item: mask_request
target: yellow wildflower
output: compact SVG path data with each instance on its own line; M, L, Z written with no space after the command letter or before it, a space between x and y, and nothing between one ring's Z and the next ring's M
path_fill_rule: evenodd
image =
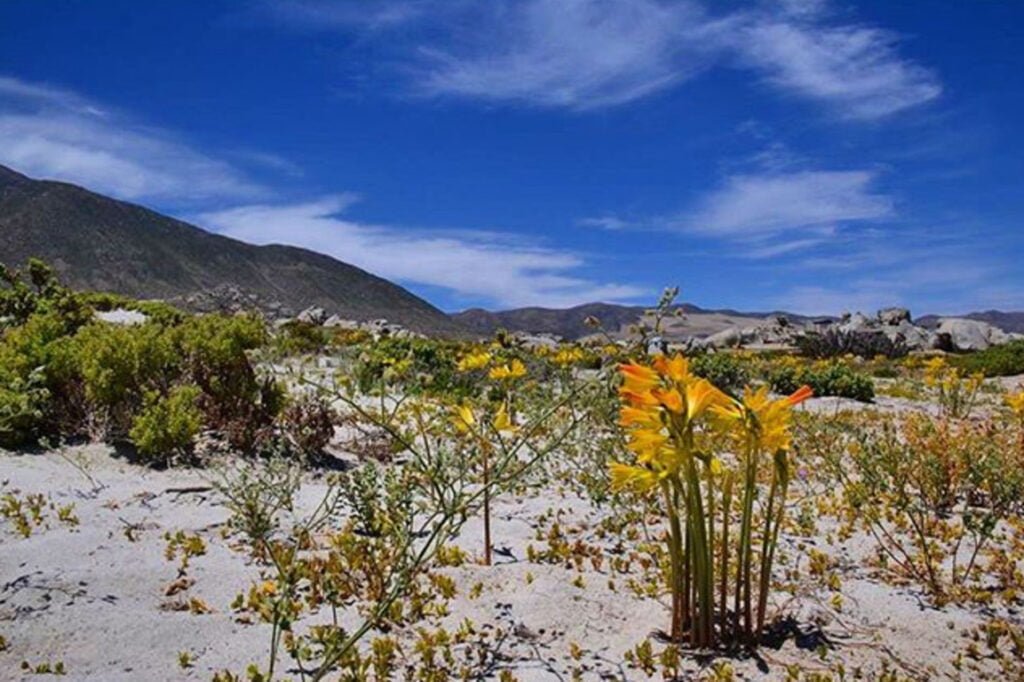
M502 403L495 415L492 424L494 429L499 432L508 432L513 431L515 427L510 418L508 412L504 403Z
M1016 393L1006 396L1004 400L1009 408L1020 418L1024 419L1024 388Z
M460 433L469 433L476 424L475 416L471 407L464 404L455 408L454 413L452 418L452 422Z
M659 480L658 475L647 468L619 463L611 463L609 472L611 479L611 485L614 490L632 490L638 492L646 492L656 487Z
M554 362L559 365L570 365L580 361L585 357L582 349L574 347L562 348L554 357Z
M492 356L484 351L476 353L472 353L464 357L458 362L457 369L461 372L465 372L484 368L490 363Z
M512 380L524 376L527 372L525 365L519 359L514 359L510 363L492 368L489 373L489 377L494 380Z

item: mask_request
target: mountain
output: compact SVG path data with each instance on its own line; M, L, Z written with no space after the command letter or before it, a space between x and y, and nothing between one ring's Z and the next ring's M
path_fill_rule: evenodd
M442 311L395 284L330 257L303 249L279 245L257 246L215 234L145 208L110 198L67 183L32 179L0 165L0 262L17 267L33 256L53 264L63 281L77 289L113 292L140 298L160 298L180 303L217 291L241 291L251 300L293 313L314 305L347 319L366 320L382 318L426 334L461 335L466 332Z
M616 337L624 335L629 327L645 317L648 308L602 303L592 303L566 309L556 309L532 307L493 312L480 309L471 309L451 315L459 324L480 335L489 335L498 329L534 333L553 333L572 340L594 333L594 329L585 325L583 321L590 317L597 318L605 331ZM772 315L785 315L792 320L802 322L809 318L785 313L745 313L732 310L706 310L691 304L682 304L676 307L682 316L666 318L663 331L668 339L689 336L706 336L733 326L750 326Z

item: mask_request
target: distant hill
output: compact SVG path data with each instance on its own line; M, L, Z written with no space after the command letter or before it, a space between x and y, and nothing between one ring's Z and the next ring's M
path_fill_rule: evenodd
M465 331L443 312L399 286L336 259L304 249L278 245L257 246L215 234L145 208L116 200L67 183L31 179L0 165L0 262L16 267L34 256L53 264L64 281L75 288L118 293L135 297L169 299L178 302L213 291L236 289L265 304L294 313L315 305L348 319L363 320L382 318L427 334L462 335Z
M532 333L553 333L572 340L594 333L594 329L586 326L583 321L590 316L599 319L603 328L614 336L622 336L630 326L641 320L648 309L644 307L597 303L591 303L566 309L556 309L532 307L493 312L480 309L471 309L451 315L459 324L481 335L488 335L499 329ZM732 310L706 310L691 304L682 304L678 307L683 316L669 318L664 325L666 337L706 336L733 326L750 326L772 315L785 315L795 322L803 322L809 318L786 313L739 312Z

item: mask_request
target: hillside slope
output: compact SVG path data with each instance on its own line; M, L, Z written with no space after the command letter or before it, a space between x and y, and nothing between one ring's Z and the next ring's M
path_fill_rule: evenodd
M53 264L64 281L76 288L119 293L135 297L182 300L193 294L231 287L256 296L260 302L275 302L294 313L313 305L346 318L360 320L383 318L427 334L460 334L464 331L443 312L395 284L330 257L303 249L279 245L257 246L207 232L199 228L134 204L115 200L67 183L34 180L0 165L0 262L16 266L35 256Z

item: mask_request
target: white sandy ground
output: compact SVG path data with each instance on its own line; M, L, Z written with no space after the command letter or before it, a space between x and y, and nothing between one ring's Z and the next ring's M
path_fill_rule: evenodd
M68 680L115 681L210 679L215 671L226 669L241 673L250 662L265 665L270 626L239 624L230 608L231 600L258 578L258 569L220 536L228 514L213 492L181 493L170 490L207 485L203 470L155 471L128 463L107 445L84 445L36 454L0 453L0 492L46 493L59 505L73 503L81 524L71 529L49 514L49 525L24 540L0 520L0 632L10 647L0 654L0 680L21 679L20 663L64 662ZM584 680L648 678L625 664L622 655L667 623L667 609L661 601L636 597L618 577L616 591L608 589L609 571L583 570L583 588L573 582L581 573L558 566L527 562L526 546L536 541L536 518L550 508L566 509L563 526L586 522L590 526L605 513L580 498L545 489L530 497L501 499L495 505L494 543L502 550L493 568L473 564L449 570L460 589L443 624L452 629L465 618L509 631L499 648L499 668L509 668L523 681L569 680L573 668L581 668ZM824 544L824 526L817 538L784 540L788 563L808 561L796 544L813 544L840 561L844 604L841 614L829 606L829 591L810 585L780 606L809 631L816 622L832 646L825 658L789 639L780 649L765 649L762 665L751 659L731 661L742 679L784 679L786 663L798 662L811 671L839 661L877 672L886 660L924 679L977 679L975 672L958 677L950 661L967 644L962 633L984 622L982 611L948 607L938 611L925 605L916 589L892 587L874 578L861 560L868 550L862 537L834 547ZM184 595L200 597L215 610L206 616L161 609L166 586L177 577L177 564L164 558L164 532L180 530L201 535L207 541L207 554L193 559L188 573L196 582ZM309 507L322 495L325 485L311 476L301 489L300 506ZM458 543L475 554L479 551L480 523L471 520ZM196 660L192 670L178 668L178 651L189 651ZM569 655L573 642L584 649L579 662ZM686 668L695 672L708 664L688 659ZM471 599L470 587L480 582L483 590ZM134 528L134 542L125 534L128 527ZM835 408L822 401L818 409Z

